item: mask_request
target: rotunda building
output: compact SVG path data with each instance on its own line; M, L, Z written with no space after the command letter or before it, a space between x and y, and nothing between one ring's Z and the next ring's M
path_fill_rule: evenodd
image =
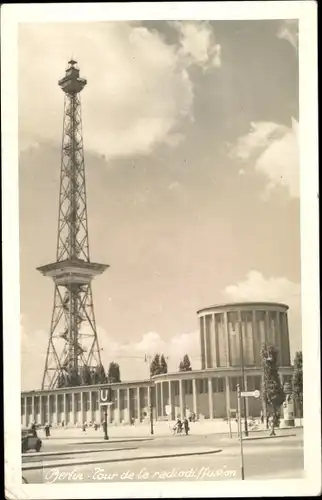
M201 367L183 373L178 371L160 374L144 380L128 381L89 386L69 387L51 390L24 391L21 395L21 423L25 426L34 421L41 425L48 421L53 425L81 426L86 421L101 422L105 414L99 402L108 387L111 392L112 405L109 410L108 419L110 424L130 423L133 419L137 422L149 422L150 410L152 406L153 420L172 420L193 414L197 420L210 419L227 419L234 418L237 406L237 383L246 391L261 390L262 384L261 349L264 344L273 345L277 348L279 356L279 372L282 384L291 380L292 374L288 325L288 305L270 302L239 302L206 307L198 311ZM250 397L246 399L246 417L258 417L262 409L262 400Z

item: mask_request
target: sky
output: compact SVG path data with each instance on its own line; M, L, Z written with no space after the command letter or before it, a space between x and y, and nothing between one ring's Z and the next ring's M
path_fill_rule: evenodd
M298 131L298 42L296 21L181 21L24 24L19 27L19 154L22 389L40 388L45 361L53 299L54 285L37 271L37 267L54 261L56 247L61 143L63 116L63 94L57 84L72 57L78 61L81 74L89 82L81 95L85 154L90 249L92 261L109 264L110 268L93 282L96 321L104 366L113 361L119 362L123 381L148 376L145 354L165 353L170 371L176 371L183 354L189 354L193 368L200 368L197 310L215 303L243 300L285 301L290 307L289 318L292 357L301 346L300 281L300 225Z

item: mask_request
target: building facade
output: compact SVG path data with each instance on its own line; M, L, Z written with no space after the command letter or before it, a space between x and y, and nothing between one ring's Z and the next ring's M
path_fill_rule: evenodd
M39 424L50 423L55 426L63 424L71 426L82 425L86 422L101 422L104 417L104 411L100 404L101 395L107 388L111 389L112 404L108 412L109 424L129 423L133 419L138 422L148 421L152 404L154 420L174 419L192 413L199 419L227 418L236 411L237 403L236 387L239 383L246 391L261 390L262 374L260 353L262 344L276 345L279 355L279 370L282 383L290 381L292 375L287 312L289 307L283 304L263 302L247 302L208 307L198 311L201 355L201 370L168 373L154 376L151 380L144 380L101 385L61 388L48 391L30 391L21 393L21 422L23 426L28 426L34 421ZM246 410L248 416L258 417L262 408L261 399L246 398Z

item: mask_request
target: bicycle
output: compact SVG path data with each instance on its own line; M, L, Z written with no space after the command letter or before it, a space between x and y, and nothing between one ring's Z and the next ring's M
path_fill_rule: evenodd
M177 426L173 427L172 431L172 435L178 435L183 433L183 427L180 427Z

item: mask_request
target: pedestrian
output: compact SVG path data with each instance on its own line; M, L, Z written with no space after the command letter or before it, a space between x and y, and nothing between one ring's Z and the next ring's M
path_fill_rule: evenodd
M31 425L31 431L34 436L36 436L37 432L36 434L36 423L34 420Z
M184 427L185 433L187 436L190 429L189 426L189 422L187 418L185 416L184 423Z
M104 436L107 435L107 422L104 418L104 420L102 424L104 435Z
M260 415L260 419L262 425L264 422L264 417L263 410L261 410Z
M276 417L274 414L270 416L269 421L269 425L271 429L270 436L274 436L276 435L275 433Z
M180 419L181 418L178 418L176 424L177 435L178 433L179 435L182 431L182 423Z
M46 438L47 437L51 436L50 435L49 423L47 421L44 427L45 431Z
M64 420L62 420L61 425L63 428L65 424Z

